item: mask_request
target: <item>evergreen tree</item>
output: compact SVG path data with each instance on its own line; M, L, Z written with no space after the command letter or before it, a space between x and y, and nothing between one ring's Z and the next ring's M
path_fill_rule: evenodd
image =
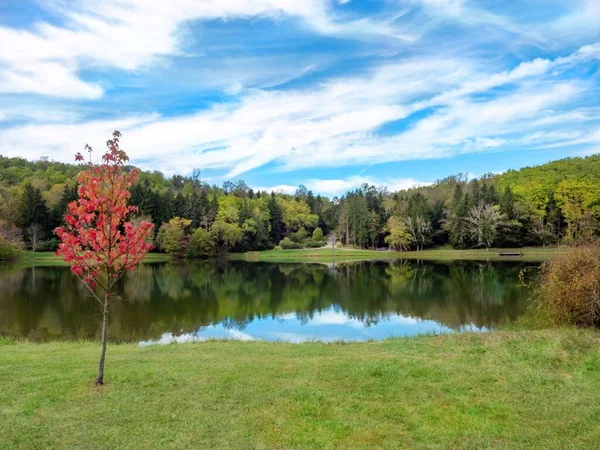
M77 186L75 182L66 186L65 187L60 199L58 203L53 207L52 212L53 228L62 225L64 221L64 216L67 209L69 203L78 199Z
M316 201L312 191L308 191L307 195L306 196L306 200L305 200L310 209L310 213L316 214Z
M23 232L23 236L29 248L31 248L35 251L36 244L42 239L51 233L50 227L52 226L50 213L47 207L39 189L35 188L28 182L24 187L19 209L19 225Z
M270 215L270 221L271 227L270 236L271 240L274 244L278 244L282 239L284 234L283 211L281 207L278 203L276 198L275 193L272 192L268 203L268 207Z
M504 214L507 219L512 220L516 218L515 202L515 198L511 188L507 186L501 196L499 201L500 211Z
M430 209L427 198L421 193L417 192L408 199L407 216L416 219L418 216L423 217L429 217Z
M186 213L185 200L180 191L175 196L173 200L171 211L172 216L177 217L184 217L188 219L190 217L185 217Z

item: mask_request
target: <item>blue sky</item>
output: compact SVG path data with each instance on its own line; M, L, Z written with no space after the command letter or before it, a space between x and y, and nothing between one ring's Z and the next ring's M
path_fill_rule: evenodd
M478 175L564 158L600 152L600 0L240 0L0 0L0 154L70 161L86 142L99 150L114 128L123 132L123 145L133 163L145 169L187 174L197 167L210 184L241 178L253 187L291 191L301 182L313 191L332 196L367 182L395 189L429 182L460 171Z

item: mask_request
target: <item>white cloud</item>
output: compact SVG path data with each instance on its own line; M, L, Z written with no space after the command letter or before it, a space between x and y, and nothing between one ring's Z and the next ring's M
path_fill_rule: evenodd
M304 183L307 187L315 192L328 195L339 195L349 190L357 188L366 183L367 184L379 187L386 187L392 192L430 184L429 182L418 181L411 178L388 178L380 179L362 176L352 176L342 179L314 179L308 180Z
M136 143L127 147L132 159L153 158L166 173L186 171L191 167L227 168L231 177L278 159L292 158L311 150L316 143L325 147L331 143L340 143L357 133L367 133L389 121L404 117L407 109L396 105L454 84L466 77L467 71L456 68L456 61L430 61L424 60L382 66L364 77L331 80L314 89L291 91L250 92L238 102L215 106L210 110L193 115L170 118L132 118L115 121L92 121L80 124L55 126L33 125L9 129L1 133L0 152L8 154L44 155L67 161L86 141L97 146L102 144L113 129L117 128L124 133L123 143Z
M406 324L410 324L412 325L420 323L420 319L407 316L389 314L386 318L386 321L391 323Z
M599 19L600 15L600 2L597 0L573 0L566 2L570 7L569 12L560 16L548 23L543 24L544 31L551 34L555 39L565 41L578 39L589 35L598 36L600 33Z
M340 195L350 190L357 188L366 183L367 184L382 188L386 187L389 191L393 192L431 184L430 182L417 181L411 178L376 178L356 175L340 179L313 179L303 180L301 183L314 193L330 196ZM294 194L299 186L287 185L277 185L270 187L256 187L255 190L271 192L270 191L288 194Z
M438 12L442 12L446 14L455 15L459 15L463 10L465 2L464 0L417 0L425 6L433 9Z
M305 325L311 326L334 325L342 325L349 326L353 328L361 329L365 327L364 323L356 319L349 317L346 313L329 309L331 310L323 311L314 315L312 319L310 319Z
M81 80L78 74L82 68L103 67L130 71L158 63L162 57L185 54L185 25L193 21L258 17L289 17L298 18L319 33L356 38L367 35L380 35L410 39L400 35L388 25L367 19L349 20L333 17L328 0L220 0L216 1L180 0L165 1L131 0L108 0L100 2L93 0L78 0L66 3L56 0L48 0L47 6L63 19L64 25L58 26L41 21L29 31L0 25L0 92L33 93L68 98L97 99L104 93L98 84Z
M0 122L11 120L45 123L63 123L74 122L81 119L81 115L76 109L65 106L61 107L55 107L47 105L33 103L29 104L18 102L7 103L0 108Z
M159 339L153 340L141 341L138 345L141 347L152 345L162 345L174 343L180 343L197 342L204 341L207 339L194 333L186 333L179 335L174 335L168 331L167 333L163 333Z
M511 71L489 73L475 61L455 59L405 59L376 67L359 76L334 78L311 87L292 90L244 91L236 101L216 105L205 111L185 116L161 117L157 115L135 116L114 121L107 120L59 125L30 125L0 130L0 153L35 158L44 155L56 159L69 161L85 142L99 147L115 128L123 133L123 144L135 164L169 173L187 173L194 167L227 171L226 177L235 177L270 163L276 163L285 170L358 164L372 164L415 159L436 158L471 152L494 151L528 142L528 135L542 131L551 121L555 132L579 134L557 141L563 146L584 144L595 131L592 125L597 119L597 110L572 107L578 100L589 94L589 83L560 76L562 70L598 57L599 45L595 44L583 47L571 55L553 60L534 60L522 63ZM391 186L416 182L417 176L404 180L374 180L358 176L340 179L306 181L307 186L317 192L339 192L366 182ZM379 135L379 128L392 122L412 119L401 131ZM289 192L296 188L286 184L274 188ZM493 95L477 96L499 88L504 88ZM553 143L547 134L546 145ZM413 119L418 112L425 113Z
M226 331L231 339L239 340L244 341L252 341L257 339L246 333L233 329L228 329Z
M257 340L253 336L235 329L225 329L220 325L212 325L207 327L206 327L195 333L184 333L177 335L175 335L169 332L163 333L159 339L143 341L139 342L140 347L151 345L162 345L174 343L179 343L200 342L205 341L211 338L216 339L229 339L245 341ZM215 337L211 335L207 336L201 336L202 331L221 332L225 335L221 337Z
M61 64L46 62L30 61L0 72L0 93L27 93L34 92L40 94L69 98L97 99L101 97L103 92L101 87L97 84L84 82L77 78L73 71Z
M284 194L288 194L293 195L296 191L298 187L299 186L285 185L276 185L271 187L261 186L255 187L254 190L263 192L264 191L268 192L272 192Z

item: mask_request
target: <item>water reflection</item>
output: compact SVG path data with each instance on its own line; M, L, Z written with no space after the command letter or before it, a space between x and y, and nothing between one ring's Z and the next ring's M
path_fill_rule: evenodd
M440 263L384 262L347 263L330 266L314 264L281 264L232 262L218 265L210 262L191 262L179 264L146 264L122 280L119 289L127 301L114 304L111 317L110 335L113 340L126 341L163 342L220 338L283 340L294 342L313 339L325 341L379 339L391 336L470 329L484 330L517 318L526 309L527 291L519 284L518 275L524 264L469 262ZM97 338L99 334L98 305L90 299L76 278L64 267L24 268L3 264L0 268L0 333L36 340Z

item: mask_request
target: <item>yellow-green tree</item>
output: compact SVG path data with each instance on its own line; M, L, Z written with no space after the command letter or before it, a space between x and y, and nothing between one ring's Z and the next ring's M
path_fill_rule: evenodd
M283 211L283 221L287 229L288 233L297 231L301 228L313 228L317 225L318 217L316 214L312 214L308 205L303 201L297 201L293 199L287 199L280 196L277 200Z
M219 198L218 207L217 220L222 221L228 223L238 223L239 219L240 199L232 195L224 195Z
M160 227L157 238L158 244L161 249L177 258L182 258L186 253L188 238L188 229L191 224L191 220L176 217Z
M567 223L566 240L573 241L590 238L593 234L595 227L596 216L598 212L598 204L600 200L600 187L590 181L582 180L568 179L561 182L557 188L554 194L555 201L561 209L563 215Z
M238 224L228 223L222 220L217 220L211 227L210 233L214 246L214 252L217 257L221 256L224 254L242 240L243 234L242 230Z
M385 237L385 241L392 249L401 251L406 250L413 244L414 238L405 221L393 216L387 220L386 230L389 234Z

